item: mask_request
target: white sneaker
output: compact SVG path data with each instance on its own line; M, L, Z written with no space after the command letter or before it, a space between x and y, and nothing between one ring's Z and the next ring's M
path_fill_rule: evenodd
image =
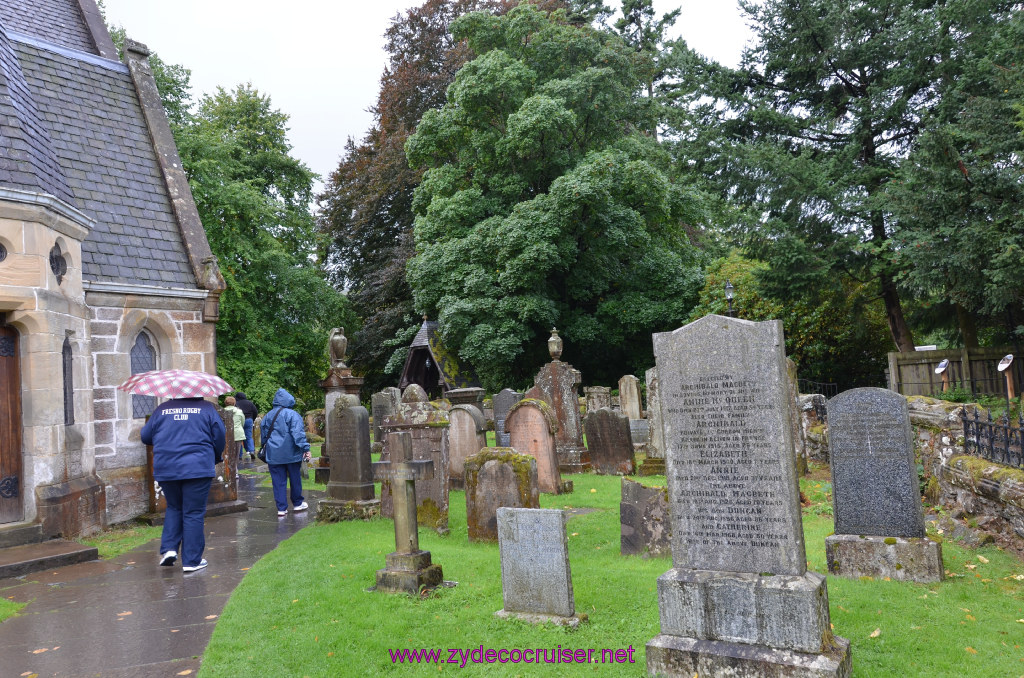
M304 501L299 505L294 507L293 510L296 512L306 511L308 508L308 503Z
M202 559L198 565L192 566L184 566L182 569L184 573L193 572L207 567L208 563L206 559Z
M169 551L162 553L159 562L159 566L169 566L173 565L177 557L177 553L173 550L169 550Z
M287 516L287 510L283 510L277 512L278 517L283 517Z

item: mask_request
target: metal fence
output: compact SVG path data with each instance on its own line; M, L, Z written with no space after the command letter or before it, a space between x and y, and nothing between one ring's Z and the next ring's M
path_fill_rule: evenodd
M804 379L798 379L798 388L800 393L805 394L821 394L828 398L834 397L838 392L838 383L817 382Z
M962 414L964 433L964 448L966 453L986 459L993 462L1024 469L1024 417L1018 415L1016 423L1005 415L993 421L989 412L984 419L980 417L977 408L973 408L973 416L969 415L966 406Z

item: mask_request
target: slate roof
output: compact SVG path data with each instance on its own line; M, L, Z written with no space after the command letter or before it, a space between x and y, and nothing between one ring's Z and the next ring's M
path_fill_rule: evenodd
M0 0L0 16L8 29L39 38L48 42L93 54L98 53L84 20L77 0L32 0L28 3L24 0Z

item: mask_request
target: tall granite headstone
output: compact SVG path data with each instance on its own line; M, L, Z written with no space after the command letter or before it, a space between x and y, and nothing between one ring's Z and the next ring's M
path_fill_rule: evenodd
M558 494L571 491L572 483L562 483L555 443L559 424L550 406L542 400L528 398L518 402L512 407L506 420L506 427L510 434L511 447L521 454L529 455L537 460L538 480L540 491L545 493Z
M449 430L449 488L458 490L463 488L464 470L464 463L467 458L478 453L482 448L486 448L486 425L480 410L472 405L461 404L453 406L448 415L450 423Z
M661 394L666 443L668 492L671 510L673 568L658 579L661 633L647 644L648 673L690 678L694 675L845 677L850 675L849 641L831 635L825 577L807 570L788 408L793 406L786 377L783 333L781 321L756 322L710 315L670 333L653 335Z
M637 420L642 418L642 409L641 398L638 385L639 381L637 377L633 375L626 375L621 377L618 384L619 392L620 411L630 419Z
M523 394L506 388L494 396L493 401L496 447L506 447L510 446L509 435L505 427L505 422L510 408L517 402L523 398Z
M317 520L321 522L333 522L358 519L367 520L379 514L381 501L375 497L370 446L369 412L359 404L357 395L346 395L336 400L334 410L327 419L330 430L325 446L330 446L331 462L327 487L327 498L320 500L317 509Z
M611 388L600 386L584 387L584 393L586 400L585 408L588 413L603 408L611 408Z
M907 403L905 396L882 388L857 388L837 395L827 403L828 412L835 533L826 538L827 563L831 574L855 578L869 576L921 582L940 582L944 575L940 544L927 539Z
M518 454L511 448L485 448L465 461L465 494L466 500L468 537L470 541L497 541L497 509L502 507L519 508L539 508L539 495L536 460L531 456Z
M639 470L639 474L645 476L665 474L665 443L662 418L660 395L660 383L656 367L647 370L645 374L647 395L647 417L649 425L647 441L645 447L646 457Z
M502 572L503 608L495 614L500 617L513 617L532 622L553 622L560 625L577 626L580 620L576 617L567 545L566 516L562 510L502 507L497 510L498 536Z
M383 437L381 425L386 418L397 413L401 399L401 390L395 387L389 387L371 395L371 411L373 418L373 443L383 448Z
M636 469L634 449L630 433L630 420L623 414L606 408L587 413L584 423L592 467L595 473L611 475L632 475Z

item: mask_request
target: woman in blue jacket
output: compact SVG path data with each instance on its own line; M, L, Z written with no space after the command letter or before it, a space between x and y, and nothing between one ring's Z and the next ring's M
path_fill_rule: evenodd
M180 545L184 573L204 569L208 562L202 558L205 547L204 523L208 497L215 471L226 442L226 431L222 419L213 404L200 398L170 399L157 407L141 431L142 443L153 446L153 478L159 483L167 504L162 534L159 565L171 566L177 558Z
M291 500L295 512L306 511L308 506L303 497L300 470L301 462L310 458L310 445L306 438L303 418L292 408L297 400L283 388L279 388L275 394L271 410L264 415L260 428L265 447L266 458L272 481L274 499L278 510L278 516L286 516L288 504L286 496L287 484L291 484Z

